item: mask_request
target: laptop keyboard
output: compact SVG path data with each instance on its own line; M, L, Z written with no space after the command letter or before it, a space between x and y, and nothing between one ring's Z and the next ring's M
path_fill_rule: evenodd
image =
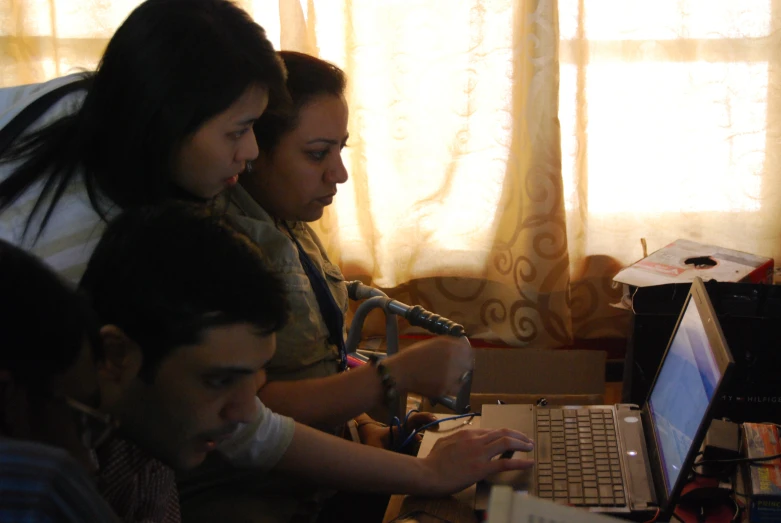
M626 506L625 492L622 475L613 412L609 409L563 409L536 409L537 438L535 444L537 451L537 484L539 497L577 506Z

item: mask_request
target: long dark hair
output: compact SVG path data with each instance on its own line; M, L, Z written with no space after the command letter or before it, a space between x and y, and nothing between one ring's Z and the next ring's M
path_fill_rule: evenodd
M283 135L292 130L298 125L298 117L300 110L315 98L322 95L343 96L346 88L346 75L339 67L331 63L307 54L291 51L280 51L278 54L284 63L287 70L287 78L286 87L292 101L292 107L286 103L274 108L269 103L269 109L255 122L254 129L259 148L264 151L269 152L273 150Z
M241 9L228 0L147 0L133 11L112 37L95 72L86 74L83 81L87 92L81 109L17 140L1 159L0 163L21 162L11 175L0 183L0 213L37 182L42 182L42 190L27 219L26 233L36 213L45 212L37 236L41 233L63 193L80 169L92 207L105 220L109 204L124 208L158 202L176 193L171 177L172 157L182 143L208 120L226 109L251 86L258 85L269 89L269 104L283 104L287 98L284 67L262 29Z

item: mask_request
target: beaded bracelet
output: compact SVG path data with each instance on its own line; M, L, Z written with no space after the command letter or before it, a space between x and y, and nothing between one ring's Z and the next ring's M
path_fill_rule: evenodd
M377 371L380 378L383 389L383 404L387 407L391 407L399 395L396 386L396 382L386 366L380 362L376 356L371 356L371 360Z

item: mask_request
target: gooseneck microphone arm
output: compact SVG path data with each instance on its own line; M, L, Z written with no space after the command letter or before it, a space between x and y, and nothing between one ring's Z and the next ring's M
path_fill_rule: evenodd
M384 311L386 319L386 355L391 356L399 351L397 317L404 317L411 325L420 327L434 334L459 337L466 335L463 326L429 311L418 305L410 306L390 298L380 290L363 284L358 281L347 282L348 297L357 301L364 300L357 309L351 323L346 344L347 353L365 362L369 359L357 352L365 319L372 310L379 308ZM432 404L440 403L457 413L461 414L469 411L469 400L472 376L471 371L456 397L448 396L436 398L429 398ZM404 405L398 405L392 410L397 414L404 415Z

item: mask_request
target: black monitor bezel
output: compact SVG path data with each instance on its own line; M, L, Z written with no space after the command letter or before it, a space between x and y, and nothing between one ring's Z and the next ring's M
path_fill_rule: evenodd
M703 282L698 276L692 283L689 293L677 321L643 406L641 413L648 451L648 457L659 502L660 512L658 519L663 520L670 516L685 484L689 481L690 474L684 471L690 471L709 427L713 412L722 400L724 384L728 383L734 364L734 360ZM691 449L682 464L682 471L668 493L668 485L663 472L659 446L653 421L650 415L649 402L651 393L656 385L662 365L677 333L685 312L690 305L696 306L704 324L707 337L713 348L717 366L722 376L715 388L714 395L704 418L696 432Z

